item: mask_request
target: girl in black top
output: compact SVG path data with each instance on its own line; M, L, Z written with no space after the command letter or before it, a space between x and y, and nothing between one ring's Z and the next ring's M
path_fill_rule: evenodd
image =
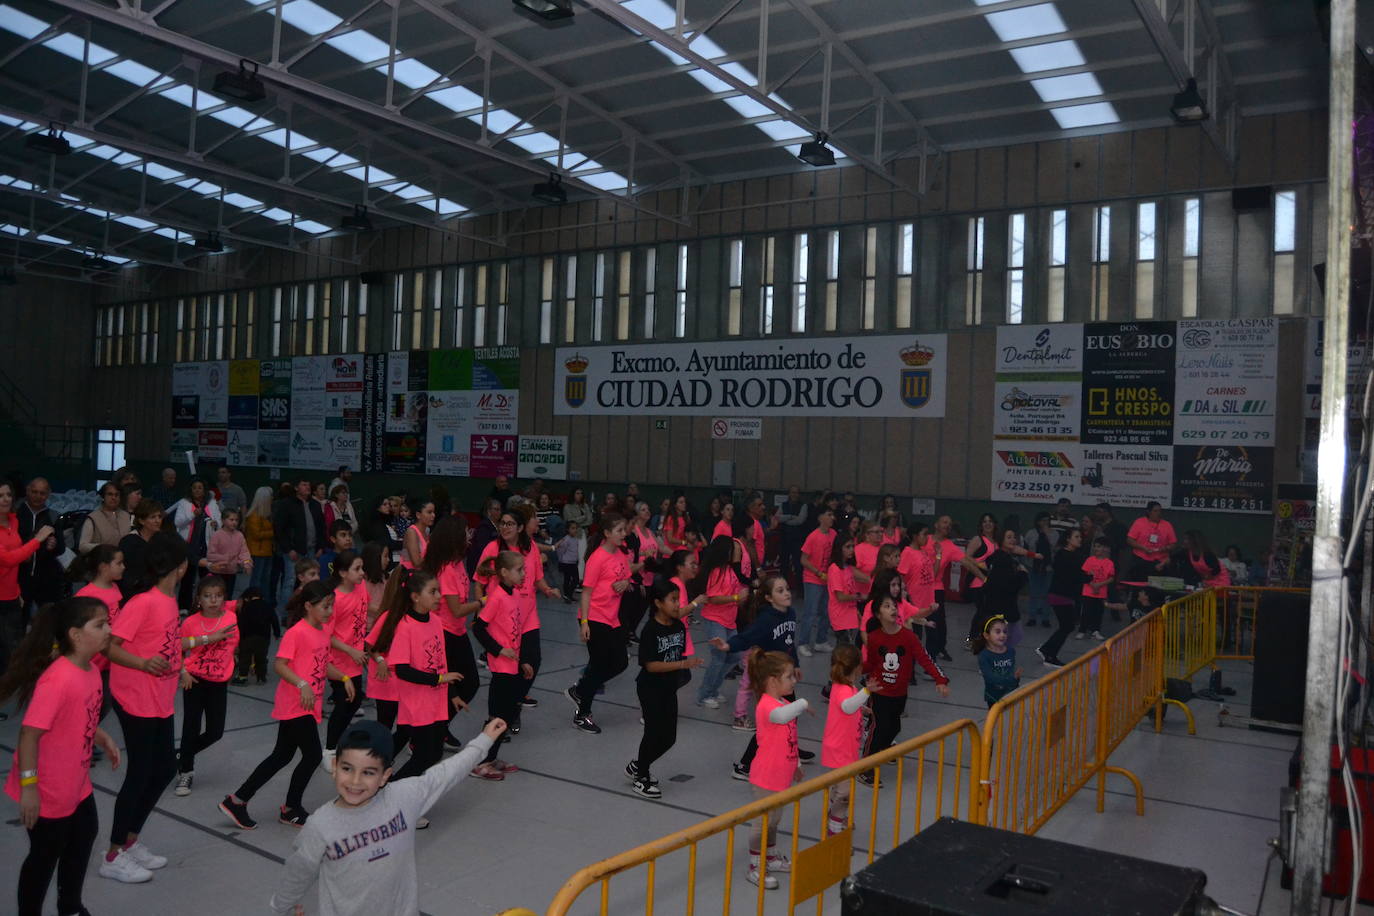
M981 614L975 615L976 638L985 634L986 622L993 616L1000 615L1006 618L1009 630L1008 647L1015 648L1022 636L1018 595L1029 579L1021 558L1029 553L1019 545L1019 537L1014 529L1009 528L1001 532L998 542L998 549L990 554L985 560L988 576L981 590L983 594L983 605Z
M1048 667L1063 667L1057 655L1064 642L1077 624L1082 586L1090 577L1081 569L1087 556L1084 550L1081 530L1071 529L1065 535L1053 558L1048 599L1058 621L1058 629L1036 652Z
M686 609L680 606L678 585L669 579L659 578L649 590L649 599L654 611L641 632L638 657L641 670L636 680L636 688L643 715L644 729L637 756L626 767L626 774L631 779L634 791L643 797L657 799L662 795L658 782L650 776L650 766L675 744L677 723L677 691L690 682L690 669L704 666L704 659L697 655L687 655L687 632L681 618Z

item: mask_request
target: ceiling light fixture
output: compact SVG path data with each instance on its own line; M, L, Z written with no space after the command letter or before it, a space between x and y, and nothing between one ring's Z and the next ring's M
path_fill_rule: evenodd
M355 205L352 213L344 218L341 223L341 228L361 232L370 232L374 228L366 206L360 205Z
M1196 125L1208 119L1209 115L1205 102L1198 91L1196 79L1189 78L1185 88L1174 96L1170 110L1173 117L1179 125Z
M195 240L194 247L199 251L210 253L219 253L224 251L224 246L219 232L212 230L207 232L206 236Z
M72 145L62 134L61 126L53 122L46 133L30 133L24 142L27 148L43 153L59 156L69 155L72 151Z
M535 185L532 191L532 196L535 200L552 205L559 205L567 203L567 193L562 184L562 178L557 172L550 173L549 181Z
M214 91L218 94L230 97L243 102L252 103L263 101L267 96L266 87L258 75L258 63L242 58L237 72L225 71L218 73L214 82ZM248 68L250 64L252 68L251 73Z
M571 0L514 0L515 6L536 16L543 20L550 22L571 18L574 14Z
M800 160L816 167L833 166L836 161L834 153L826 144L829 136L823 132L817 132L815 141L810 141L801 145L798 154Z
M97 272L106 272L115 270L119 267L116 263L105 258L102 252L91 252L83 258L81 265L84 269Z

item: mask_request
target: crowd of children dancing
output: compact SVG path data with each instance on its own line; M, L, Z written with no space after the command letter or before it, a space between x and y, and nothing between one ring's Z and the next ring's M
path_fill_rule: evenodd
M413 871L413 838L433 801L464 775L497 782L520 772L501 752L537 701L531 690L541 668L539 596L572 604L587 664L565 690L575 730L599 735L594 706L608 683L633 667L644 733L624 772L633 793L652 800L664 796L653 769L675 746L682 689L695 680L689 701L709 711L731 703L733 728L751 735L730 772L761 797L788 788L815 754L797 746L797 718L813 710L794 691L804 665L828 669L822 766L839 767L894 745L918 667L948 696L946 601L965 596L975 606L965 648L976 655L988 706L1019 686L1018 644L1052 612L1059 626L1034 652L1045 666L1057 667L1067 638L1101 639L1104 613L1140 615L1153 603L1146 576L1180 566L1207 584L1219 584L1228 571L1194 531L1182 547L1157 505L1126 532L1111 520L1086 530L1062 510L1040 514L1025 535L985 514L964 541L949 516L906 522L890 496L874 515L857 512L851 494L824 493L805 503L794 489L769 512L759 493L717 497L698 517L681 493L653 507L636 492L608 494L593 508L578 489L558 513L545 492L513 497L502 480L474 529L449 505L417 499L370 539L348 517L333 518L318 551L292 551L283 608L257 584L234 594L234 567L196 561L196 545L171 530L141 533L136 558L108 543L93 545L70 569L79 591L40 610L0 679L0 702L15 699L24 717L6 792L17 801L32 844L17 887L21 915L38 913L55 871L59 914L83 913L82 884L98 830L88 767L100 756L124 771L99 875L126 883L147 882L168 862L143 840L148 817L170 784L179 798L193 795L197 766L224 769L228 759L211 751L223 738L231 685L274 682L275 742L269 752L217 806L229 826L255 830L254 799L275 775L295 762L275 819L304 832L272 906L290 913L317 876L321 893L371 899L329 849L360 811L382 798L406 826L399 857ZM749 881L772 888L791 863L774 848L776 817L751 836ZM484 732L464 747L452 725L486 687ZM312 814L303 796L317 768L332 776L339 798ZM829 830L846 827L848 788L836 787L829 801ZM123 735L123 753L99 724L112 707ZM178 691L183 707L179 744L173 718ZM741 674L733 699L723 693L726 680ZM1019 596L1029 588L1025 622Z

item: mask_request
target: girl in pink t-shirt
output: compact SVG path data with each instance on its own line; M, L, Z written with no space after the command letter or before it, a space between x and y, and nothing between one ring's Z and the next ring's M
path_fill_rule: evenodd
M356 692L351 677L340 672L330 661L331 641L326 627L333 612L334 590L326 582L314 581L305 584L288 603L288 628L277 649L274 669L279 678L271 717L279 721L275 747L235 793L225 796L218 808L242 829L253 829L257 822L249 816L247 805L254 795L300 752L301 759L292 772L284 805L280 809L279 822L294 827L303 827L309 814L303 807L303 795L315 768L322 762L322 751L318 732L326 680L343 681L347 700L352 700Z
M809 707L806 699L795 699L796 669L790 656L782 651L760 651L753 654L749 660L748 675L751 687L760 698L754 710L758 750L750 766L749 781L755 798L759 799L787 789L801 778L799 763L796 719ZM777 821L782 808L774 808L763 815L755 823L750 836L750 882L771 889L778 887L778 881L769 873L791 871L789 857L776 852ZM767 842L766 860L763 853L765 831Z
M626 535L626 522L617 512L602 513L596 527L589 536L578 618L581 639L587 645L588 663L578 683L564 691L576 710L572 725L582 731L595 734L601 731L591 716L591 706L597 690L624 671L628 665L626 629L621 625L620 612L622 599L631 586L632 568L628 555L622 550Z
M828 594L827 611L838 645L856 645L860 644L858 602L866 597L856 583L854 572L854 541L842 533L834 540L826 580Z
M101 674L92 662L111 642L106 604L92 597L75 597L44 608L34 620L32 629L11 655L5 676L0 681L0 704L16 696L23 715L17 746L4 791L19 804L20 822L29 834L30 850L19 871L18 913L40 914L54 870L58 875L57 906L60 913L85 912L81 897L86 868L98 831L97 812L89 773L94 744L103 748L114 768L121 762L119 748L97 724L102 704ZM72 861L81 863L78 870L66 867Z
M125 742L127 763L124 781L116 800L109 845L99 874L125 883L139 883L152 879L151 871L164 867L168 859L150 852L138 838L159 797L176 774L174 707L181 665L180 618L176 594L189 565L187 543L171 531L159 531L147 543L144 568L154 586L128 600L111 629L112 638L107 653L111 661L110 686Z
M226 602L226 585L220 577L212 575L198 581L194 595L195 611L182 622L180 633L184 659L180 680L183 697L183 716L176 796L185 797L191 793L196 755L210 747L223 736L227 707L227 688L234 671L234 653L239 641L237 622L233 609L234 602ZM201 731L202 719L206 728Z
M435 504L431 501L425 500L416 505L413 523L407 528L403 537L403 548L399 563L402 567L413 570L420 568L428 545L430 530L436 515Z
M113 626L122 602L122 594L118 586L124 575L125 567L123 552L117 548L100 543L76 563L82 576L90 581L76 592L76 597L93 597L105 604L108 610L108 622ZM107 695L109 659L101 652L92 658L92 662L101 673Z
M332 562L333 574L325 584L334 589L333 610L325 630L329 637L331 662L340 672L355 680L362 676L366 660L364 646L370 597L364 585L364 564L361 556L351 549L339 552ZM351 723L363 701L362 692L356 689L351 699L347 696L343 681L331 682L332 708L326 729L325 749L322 763L326 772L332 773L335 749L347 726Z
M470 640L467 635L469 617L481 609L482 605L472 594L472 587L464 562L468 544L467 524L461 516L451 516L441 520L435 525L423 568L437 579L442 599L437 613L443 632L447 669L461 676L448 685L450 698L460 702L449 707L449 721L457 710L466 708L473 700L480 686L480 676ZM445 747L456 751L462 743L447 730L443 739Z
M870 690L862 685L862 660L859 650L850 644L836 647L832 657L829 702L821 753L822 765L837 769L853 763L860 758L863 719L868 712L867 705ZM827 835L839 834L849 826L849 811L850 783L846 781L832 786L829 792ZM875 691L879 685L875 678L871 685Z
M483 607L472 623L473 635L487 652L487 665L491 676L488 694L488 721L499 718L509 722L518 712L526 677L534 676L530 664L521 658L521 645L524 629L521 604L517 593L526 576L525 558L515 551L503 550L478 565L477 573L494 582L492 589L483 599ZM499 780L519 769L497 758L498 747L507 738L503 737L493 744L484 761L472 770L472 775L485 779Z
M725 641L736 634L739 605L749 599L749 590L736 573L736 565L742 557L742 550L737 540L722 536L714 539L703 553L700 570L693 584L693 592L707 596L701 611L708 639L719 637ZM738 654L712 648L711 657L697 692L697 704L713 709L719 708L722 698L719 691L727 672L738 661Z

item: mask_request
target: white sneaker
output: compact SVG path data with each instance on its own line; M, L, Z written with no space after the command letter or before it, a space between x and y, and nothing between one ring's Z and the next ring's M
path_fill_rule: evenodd
M699 701L699 705L709 709L719 709L721 704L719 699L715 697L709 697Z
M190 795L194 776L193 772L179 774L174 792L174 795L178 797L185 797Z
M1087 634L1081 631L1074 633L1074 638L1078 640L1082 640L1086 638Z
M843 832L848 826L847 821L841 819L827 818L827 836L833 836Z
M835 643L828 641L812 645L813 651L817 653L831 653L835 647Z
M334 772L334 767L336 754L336 750L324 749L320 763L320 768L326 773L332 776Z
M769 853L767 857L767 870L769 874L778 873L785 873L791 871L791 863L788 856L776 853ZM750 858L750 864L751 870L756 870L758 866L759 855L751 853Z
M778 879L770 873L762 876L763 885L767 890L777 889L779 885ZM747 880L752 884L757 886L760 882L760 874L757 867L751 867L747 874Z
M810 646L806 645L801 645L797 647L798 654L802 657L812 657L813 652Z
M1091 638L1098 641L1104 641L1105 638L1101 632L1096 630L1091 633Z
M152 853L143 843L137 842L123 851L139 865L147 870L157 870L167 866L168 858Z
M130 856L128 850L119 850L113 860L103 858L98 871L100 876L131 884L149 882L153 877L152 872L139 864Z

